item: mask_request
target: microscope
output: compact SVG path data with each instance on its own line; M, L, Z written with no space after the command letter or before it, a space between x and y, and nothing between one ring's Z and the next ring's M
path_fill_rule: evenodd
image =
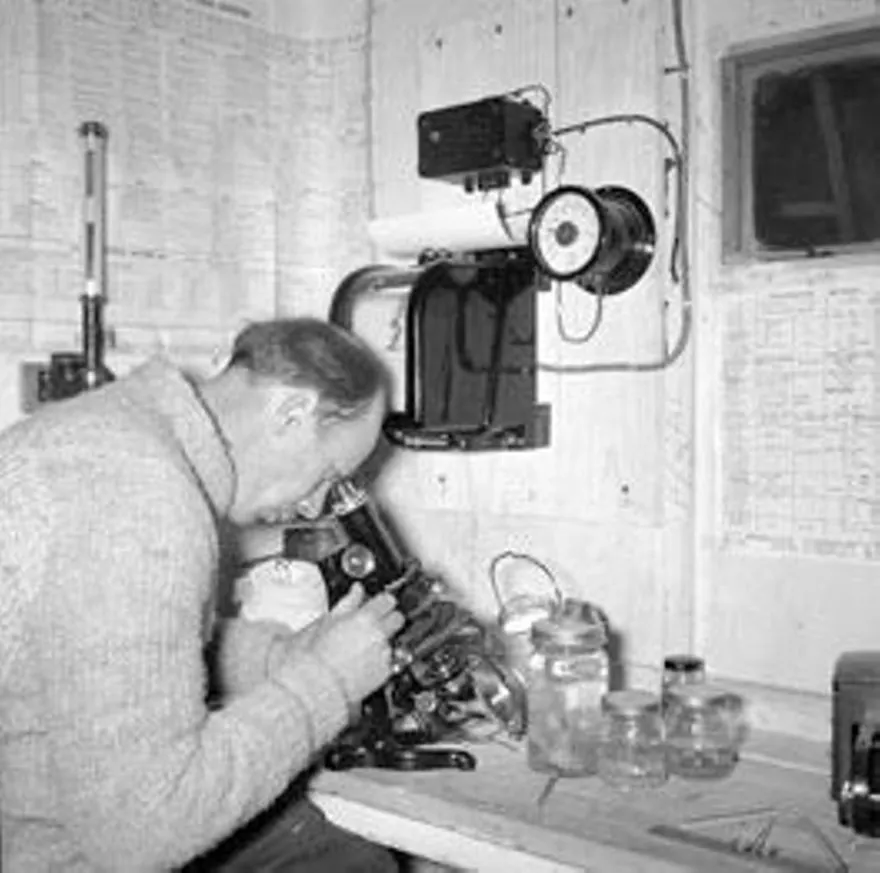
M452 769L471 770L477 765L474 756L464 749L435 745L446 740L468 740L470 728L478 722L517 738L525 731L525 690L520 680L505 664L501 639L454 598L444 581L424 571L419 561L405 554L366 490L348 478L334 485L329 498L330 510L339 532L333 547L316 561L326 584L331 608L358 581L369 597L384 591L394 595L406 623L393 641L393 673L386 685L363 701L359 720L347 729L325 757L328 769L371 767L401 770Z

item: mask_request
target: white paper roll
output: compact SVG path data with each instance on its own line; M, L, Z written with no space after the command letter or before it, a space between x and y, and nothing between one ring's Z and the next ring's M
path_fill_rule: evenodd
M518 247L526 244L529 212L523 209L509 214L495 200L478 202L473 205L408 214L373 220L368 227L369 236L380 254L388 257L413 259L426 250L447 250L455 253L490 249Z

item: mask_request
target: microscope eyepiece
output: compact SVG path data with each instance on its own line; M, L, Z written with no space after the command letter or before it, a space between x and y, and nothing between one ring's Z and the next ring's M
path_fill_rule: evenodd
M334 515L341 516L345 515L364 505L368 498L366 490L359 486L351 479L340 479L331 486L328 494L330 508Z

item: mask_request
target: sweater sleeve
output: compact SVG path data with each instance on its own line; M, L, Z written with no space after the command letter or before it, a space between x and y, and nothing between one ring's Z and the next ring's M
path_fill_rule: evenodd
M40 484L33 476L29 465L20 457L11 458L0 455L0 583L0 687L15 661L25 637L25 613L38 592L45 554L44 541L27 536L30 531L46 531L51 514L51 504Z
M252 621L238 617L220 619L214 633L210 655L218 689L226 700L248 692L267 679L279 653L286 650L285 643L294 637L290 627L280 622L266 621Z
M36 620L41 633L40 670L45 682L46 722L61 818L86 855L99 869L135 871L175 868L212 846L264 809L345 725L348 706L327 667L305 653L279 673L284 679L266 680L219 711L208 713L204 703L206 679L202 648L204 620L214 575L213 518L186 474L143 456L127 458L125 469L116 469L107 459L60 459L57 469L48 471L54 494L54 512L46 578Z

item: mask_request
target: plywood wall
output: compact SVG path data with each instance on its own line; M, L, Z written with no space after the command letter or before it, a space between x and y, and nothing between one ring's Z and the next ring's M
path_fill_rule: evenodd
M806 386L806 413L828 424L825 455L838 503L796 504L794 492L769 504L755 478L764 435L748 400L769 401L761 362L764 345L813 337L807 373L833 374L835 351L855 342L869 362L876 353L878 257L864 256L812 263L722 264L720 57L734 44L872 20L879 13L874 0L685 0L692 125L683 131L670 3L659 0L428 0L239 1L247 21L223 17L211 2L98 3L93 0L5 0L0 30L0 425L18 415L17 363L77 344L80 159L74 129L88 114L111 126L111 321L122 351L137 359L162 342L211 360L240 320L274 312L324 312L339 278L373 258L366 236L367 219L462 203L462 192L417 178L415 118L422 110L539 83L549 89L554 127L619 112L644 113L690 144L690 257L697 329L684 355L669 369L645 373L540 374L539 398L553 406L552 446L535 452L465 455L398 452L382 478L382 494L417 553L460 585L481 611L497 610L487 574L492 557L505 548L528 551L552 567L563 590L601 602L624 637L624 656L651 666L668 650L696 647L719 674L824 692L835 654L846 647L875 647L880 600L874 544L876 452L842 453L846 446L877 445L872 398L854 431L851 409ZM681 281L668 270L676 201L667 145L646 125L624 124L569 138L564 177L553 163L549 182L629 185L649 202L658 224L658 258L639 286L610 303L596 342L578 347L559 337L551 293L539 298L539 358L554 366L655 360L677 336ZM594 300L569 287L562 294L566 327L576 333L590 322ZM783 465L804 457L791 392L780 399L790 417L781 431ZM873 369L858 385L861 399L877 394Z
M766 683L828 693L834 660L843 649L879 648L880 580L877 472L877 372L880 253L833 257L820 264L805 259L761 264L721 262L721 103L720 60L733 45L776 41L875 24L878 4L864 0L755 1L720 4L692 3L695 100L693 221L695 274L705 305L698 349L697 571L695 575L699 639L711 662L724 672Z
M553 405L554 444L546 453L488 458L406 456L396 460L386 487L422 547L461 578L486 602L485 567L494 550L510 545L528 548L552 564L570 589L604 602L626 635L629 657L650 664L668 649L692 645L719 675L827 694L834 658L847 647L879 647L878 541L876 332L878 256L864 255L813 263L723 264L721 256L721 57L733 46L875 21L878 4L869 0L733 0L725 3L684 3L690 86L690 249L697 332L679 365L657 375L544 376L542 397ZM635 2L407 3L379 0L375 6L373 37L374 177L378 215L433 208L464 196L416 178L413 118L418 111L540 81L552 88L555 125L609 112L642 112L656 116L682 135L669 2ZM572 142L566 179L590 185L612 180L631 185L648 197L660 220L663 241L669 243L669 203L664 149L645 131L622 128L593 133ZM597 345L579 350L559 341L547 299L542 299L541 349L544 360L588 361L656 355L663 323L657 312L667 301L674 312L675 288L659 262L638 289L617 302ZM823 481L780 495L767 482L815 463L816 441L804 443L802 420L818 421ZM758 412L774 403L784 406L783 425L770 435ZM769 378L766 350L771 346L778 366L798 375L798 385ZM586 318L589 300L569 297L573 318ZM840 354L855 348L859 366L841 371ZM827 390L834 375L843 376L845 392Z
M368 255L362 231L369 208L367 128L367 0L334 3L332 17L320 5L249 0L224 4L170 0L147 3L88 0L4 0L0 25L0 319L7 353L35 355L78 346L83 158L77 130L82 121L101 121L108 129L108 326L116 355L141 356L163 345L177 355L221 358L230 334L246 320L282 313L325 312L327 296L340 278Z
M625 637L628 657L656 664L665 648L687 646L690 629L690 602L682 571L687 558L690 488L689 363L686 355L671 370L649 373L540 373L539 394L553 409L551 448L522 453L486 454L401 453L394 458L383 481L386 498L420 550L464 586L479 608L495 610L487 573L493 555L504 548L526 550L551 566L567 593L602 602ZM537 84L549 89L551 122L555 127L618 112L642 113L676 128L677 117L663 70L670 48L665 5L648 0L623 3L592 0L517 2L407 2L380 0L374 4L372 35L373 157L376 215L383 217L468 203L468 196L448 184L418 179L415 122L418 112ZM566 140L567 158L562 176L558 162L549 163L547 183L630 186L650 204L658 225L658 254L650 272L632 291L608 303L605 322L594 343L582 346L561 340L555 321L553 294L540 296L539 360L562 366L657 360L671 325L662 318L667 300L674 310L679 290L668 274L674 207L664 163L669 154L660 135L648 125L634 123L601 128ZM563 289L564 322L570 333L582 333L592 317L593 298L573 286ZM540 93L526 95L542 106Z

